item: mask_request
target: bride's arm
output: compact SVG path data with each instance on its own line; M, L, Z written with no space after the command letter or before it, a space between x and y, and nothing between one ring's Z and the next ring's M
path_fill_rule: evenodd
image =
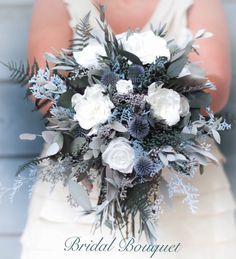
M52 52L52 48L58 50L69 46L69 41L72 36L72 31L69 26L69 16L64 4L63 0L36 0L35 5L33 11L30 29L28 45L28 55L31 62L34 57L38 60L41 65L44 65L43 53L46 51Z
M231 78L230 52L228 31L225 17L223 9L220 0L195 0L193 7L189 11L189 26L192 31L195 32L200 29L205 29L210 32L214 33L214 37L198 41L200 48L200 56L194 55L191 56L191 60L195 62L202 62L201 65L206 71L211 81L214 82L217 88L217 91L211 92L213 97L213 110L217 112L221 110L226 104L228 100L230 90Z
M35 5L33 11L30 29L29 35L28 48L28 58L31 64L35 58L41 67L45 66L45 61L42 55L46 52L52 52L52 49L59 50L62 48L67 48L69 45L69 41L72 37L72 31L69 25L69 16L64 4L63 0L36 0ZM45 107L42 111L43 113L50 107Z

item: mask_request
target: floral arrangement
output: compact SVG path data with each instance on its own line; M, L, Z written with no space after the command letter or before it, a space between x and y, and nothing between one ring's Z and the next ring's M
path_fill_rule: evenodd
M68 200L72 206L81 206L85 213L95 213L95 229L104 224L113 231L125 229L133 235L144 232L149 243L157 240L157 221L162 210L161 204L176 194L184 194L183 201L193 212L197 209L198 190L188 182L197 173L203 173L204 166L217 160L211 152L208 139L212 138L221 143L218 131L229 129L230 125L221 118L216 118L210 108L211 96L207 91L216 89L207 77L194 75L191 71L196 68L188 59L189 52L198 51L194 42L211 35L202 29L184 48L179 48L174 40L168 42L165 38L165 26L145 32L136 31L115 35L110 31L101 8L99 24L103 33L102 37L95 36L89 23L89 13L76 28L77 37L73 42L73 48L69 50L62 49L58 54L45 53L47 64L45 69L39 69L36 60L31 69L20 66L18 70L14 64L7 65L13 71L13 77L28 85L28 93L36 98L36 105L38 109L51 102L51 107L46 117L46 130L39 135L31 134L21 134L20 139L33 140L37 137L42 137L48 145L45 155L22 166L17 174L23 183L25 179L50 182L53 188L61 180L69 189ZM99 198L95 207L90 203L89 194L93 188L99 189ZM26 168L32 173L25 178L21 175ZM138 232L135 225L135 217L140 221ZM209 116L204 116L202 110Z

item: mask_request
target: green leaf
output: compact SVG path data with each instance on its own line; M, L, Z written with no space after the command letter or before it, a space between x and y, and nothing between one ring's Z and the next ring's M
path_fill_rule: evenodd
M59 59L53 54L48 52L47 51L44 55L44 57L47 61L47 62L55 64L60 64L62 61Z
M101 78L103 73L105 72L103 70L99 70L95 69L94 70L90 70L88 73L88 82L90 86L91 84L91 86L95 83L97 83L97 80ZM88 85L87 83L86 87Z
M62 94L59 99L57 103L57 105L65 108L70 108L72 107L71 100L72 97L75 93L76 92L72 90L68 90L68 91Z
M86 142L86 139L82 137L78 137L75 139L74 140L71 145L71 152L74 153L79 153L81 149Z
M193 49L193 47L194 41L192 40L186 45L185 50L185 56L188 56Z
M177 45L171 45L170 48L170 50L172 54L170 61L172 63L181 58L185 53L185 49L182 49L180 50Z
M99 137L94 137L90 143L89 146L89 148L94 149L100 150L100 148L104 141L105 140Z
M178 125L179 128L183 128L188 125L189 122L191 117L191 113L188 113L180 122Z
M173 78L179 76L179 75L188 61L188 58L186 56L182 56L182 57L178 59L174 62L171 64L170 65L167 70L167 75L171 78Z
M195 146L190 146L189 144L188 148L193 151L200 154L201 155L208 158L209 159L213 162L217 164L219 163L217 157L216 159L215 155L199 147Z
M70 71L74 70L74 67L67 65L60 65L53 67L53 70L59 70Z
M19 167L16 174L16 177L20 175L22 172L26 171L26 170L39 165L39 164L45 160L46 160L50 157L44 157L40 158L36 158L27 162L20 166Z
M69 82L71 87L72 88L77 92L83 94L84 92L84 91L89 84L88 79L88 77L86 76L81 77L83 78L77 78L74 80L72 80Z
M118 52L119 54L125 57L133 63L133 64L142 65L142 63L140 59L135 55L134 54L129 52L122 49L119 49Z
M121 123L117 121L114 121L110 126L111 128L118 132L119 132L123 133L128 131L126 127Z
M24 133L19 136L20 140L26 140L31 141L36 139L37 135L35 134L28 133Z
M173 202L169 195L168 182L162 177L161 176L160 183L160 193L164 198L164 200L168 207L172 207Z
M200 168L200 175L203 175L204 173L204 166L202 165L201 164L199 170Z
M39 69L38 64L36 60L35 59L32 65L30 65L29 62L25 62L27 63L20 62L18 65L17 63L13 61L8 63L8 64L1 61L0 60L0 64L1 64L7 68L10 72L10 77L13 81L22 85L23 86L27 85L29 80L33 77L34 73L35 75Z
M92 206L90 201L89 196L87 192L83 186L79 183L76 182L72 180L71 179L68 183L69 191L72 196L72 197L76 202L77 203L86 211L90 211L92 210Z
M210 106L212 99L211 94L203 92L194 92L196 93L191 93L186 95L189 101L190 107L194 109L198 109L208 107Z
M75 28L75 32L76 36L74 40L72 40L72 47L77 50L82 51L84 47L85 47L88 45L90 37L92 36L91 34L92 28L90 25L90 12L86 14L85 17L80 20L78 24Z
M145 223L145 224L147 228L148 234L148 238L151 244L155 244L157 240L157 228L155 224L156 223L150 220L146 220Z
M221 143L221 137L218 131L214 129L212 129L212 134L216 142L219 144Z
M51 156L56 154L62 149L64 141L64 137L63 137L62 133L53 131L43 131L42 134L42 136L46 143L50 145L47 148L46 154L47 156Z
M195 138L197 137L193 134L190 134L182 133L180 134L182 139L188 141L186 140L190 140Z
M187 75L176 79L172 79L168 81L167 87L174 90L178 92L184 93L193 92L199 91L203 89L208 89L212 87L210 86L212 85L208 84L208 79L204 77L201 77L193 75Z
M113 171L108 165L106 168L106 173L107 189L107 200L110 201L114 200L117 196L118 195L118 191L117 186L113 178Z
M87 173L80 173L76 178L77 182L81 182L84 178L85 180L85 178L87 175Z

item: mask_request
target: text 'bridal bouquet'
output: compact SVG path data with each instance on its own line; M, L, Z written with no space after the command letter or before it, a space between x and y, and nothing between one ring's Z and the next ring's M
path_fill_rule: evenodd
M198 190L188 182L197 174L203 172L203 167L210 163L218 163L212 152L208 139L212 138L221 143L218 131L229 129L230 125L221 118L215 118L210 108L211 98L209 91L215 89L213 84L205 77L194 75L190 72L197 68L187 59L190 52L198 52L194 41L210 36L210 33L200 30L184 48L179 48L174 40L168 42L165 38L165 26L145 32L131 31L118 35L113 34L106 23L103 9L101 8L99 25L103 33L100 38L94 34L89 22L89 14L79 23L75 30L77 34L71 50L63 49L56 54L46 53L46 69L39 69L36 60L32 66L8 64L13 78L28 86L27 93L36 97L36 107L39 109L51 103L50 109L46 117L46 130L39 135L31 134L21 134L20 139L33 140L37 137L42 137L48 145L44 156L29 162L20 168L16 182L15 190L25 181L45 181L51 183L52 189L60 182L67 186L70 194L67 198L71 205L83 207L84 213L95 213L94 230L106 224L113 233L124 230L129 235L145 233L148 242L157 242L157 221L161 212L161 204L176 194L182 194L184 203L194 212L197 208ZM98 190L99 196L96 206L90 202L90 194L94 187ZM25 176L26 168L29 173Z

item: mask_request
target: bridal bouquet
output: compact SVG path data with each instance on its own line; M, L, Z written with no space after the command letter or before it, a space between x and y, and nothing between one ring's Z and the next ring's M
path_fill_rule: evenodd
M198 52L194 41L211 35L202 29L184 48L179 48L176 43L165 39L165 27L144 32L132 31L115 36L109 29L101 10L99 25L103 33L100 38L94 34L89 22L89 13L76 27L77 36L73 41L73 48L69 50L63 49L56 54L46 53L46 68L39 70L36 60L31 68L22 66L18 70L12 65L8 65L13 73L13 77L28 85L28 93L36 98L36 105L38 109L51 103L50 109L46 117L46 129L40 135L30 134L21 134L20 139L33 140L37 137L42 137L47 144L47 149L43 157L37 158L22 166L17 174L19 178L26 169L30 169L29 179L34 179L51 183L52 188L61 181L69 190L68 202L73 206L81 206L85 213L95 213L94 229L104 225L111 229L113 234L116 230L126 229L126 234L145 233L148 242L155 242L157 238L156 224L161 212L161 204L177 194L182 194L184 203L194 212L197 208L198 190L188 182L197 174L203 172L203 168L209 163L218 163L212 152L207 138L212 138L221 143L218 131L229 129L230 125L221 118L215 118L210 108L211 98L208 90L214 90L214 86L206 77L194 75L191 71L197 68L189 61L188 56L191 51ZM93 187L99 190L99 195L96 207L89 199Z

